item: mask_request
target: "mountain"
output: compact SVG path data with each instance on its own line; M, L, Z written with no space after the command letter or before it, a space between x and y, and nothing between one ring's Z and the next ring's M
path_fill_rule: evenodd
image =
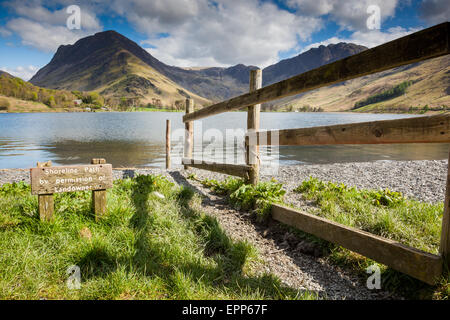
M210 103L209 99L220 100L230 96L240 94L244 85L241 82L249 72L250 68L242 65L228 68L210 68L198 70L190 70L166 65L155 58L134 42L114 31L106 31L78 40L75 44L60 46L49 64L39 70L30 82L37 85L49 88L90 91L95 90L104 95L118 98L125 97L137 97L143 102L150 102L154 99L160 99L163 103L170 104L177 100L192 97L199 105L205 105Z
M49 88L87 91L95 90L108 97L138 97L144 102L148 102L154 99L161 99L166 104L190 95L202 105L209 104L208 100L219 101L247 92L249 84L249 71L257 67L240 64L226 68L217 67L205 68L181 68L164 64L150 54L133 41L114 31L105 31L79 40L75 44L60 46L50 63L36 73L30 82L37 85ZM339 43L341 44L312 49L293 58L284 60L263 70L263 78L264 84L272 83L361 51L367 48L351 44Z
M367 49L367 47L362 46L351 43L344 43L342 42L337 44L331 44L327 46L322 45L316 48L313 48L292 58L282 60L276 64L266 67L263 71L263 86L278 82L291 77L333 62L358 53Z
M248 92L249 80L249 71L257 67L240 64L231 67L183 68L164 64L134 42L115 31L106 31L81 39L72 45L60 46L50 63L36 73L29 82L47 88L88 91L95 90L109 99L137 98L143 103L159 101L164 105L168 106L190 97L195 98L197 106L204 106ZM318 89L307 93L281 99L273 103L263 104L263 110L309 110L313 108L329 111L351 110L356 103L373 95L379 94L405 81L413 82L404 95L362 108L361 110L373 111L372 107L384 110L406 109L425 105L440 106L449 104L448 72L449 58L444 57L402 67ZM263 86L271 84L363 51L368 48L355 44L342 42L310 49L294 57L282 60L263 69Z

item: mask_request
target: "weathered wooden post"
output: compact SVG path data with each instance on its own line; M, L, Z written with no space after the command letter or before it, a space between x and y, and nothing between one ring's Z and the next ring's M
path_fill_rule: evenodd
M170 121L168 118L166 121L166 169L170 169L171 165L171 153L170 155L171 149L171 143L170 138L171 126Z
M106 189L101 189L103 190L93 190L92 193L92 205L94 212L95 216L95 220L98 221L102 216L106 214L106 204L107 200L106 193ZM91 160L91 164L106 164L106 160L101 158L95 158Z
M40 220L43 221L50 221L53 219L54 207L54 201L53 194L42 194L38 195L38 203ZM42 168L46 167L50 167L52 166L52 162L50 161L46 161L48 162L37 162L37 167Z
M252 167L249 171L249 182L254 185L258 184L259 178L259 147L257 142L256 135L251 134L259 130L260 124L260 104L256 104L258 105L248 106L247 123L247 131L250 135L246 138L246 164ZM250 85L249 92L252 92L262 87L262 69L250 70Z
M440 250L440 254L442 255L444 263L444 272L450 275L450 152L449 154L449 158L447 174L446 187L446 191L444 205L444 210L443 214L441 235Z
M192 159L193 149L193 121L189 121L185 122L185 134L184 153L184 158ZM194 100L192 99L186 99L186 104L185 108L186 114L192 113L194 110ZM185 165L184 166L184 170L188 169L189 166Z

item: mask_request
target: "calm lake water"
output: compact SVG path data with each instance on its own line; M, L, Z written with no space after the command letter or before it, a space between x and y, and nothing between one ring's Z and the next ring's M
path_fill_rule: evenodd
M148 112L122 113L40 113L18 114L0 114L0 168L27 168L35 166L37 161L51 160L56 165L89 163L91 158L103 157L115 167L163 167L165 159L165 120L170 119L172 123L173 144L172 159L174 165L179 164L182 151L182 141L179 134L184 126L181 120L183 113ZM449 144L407 144L405 145L370 145L287 147L280 147L278 151L273 149L270 156L279 156L280 164L323 163L386 160L406 160L447 159ZM242 139L234 139L218 152L217 145L223 146L220 139L211 137L225 132L226 128L242 129L246 128L246 112L231 112L196 121L195 126L197 149L194 155L199 157L202 149L216 151L209 157L222 162L224 156L243 159ZM329 113L261 113L261 129L295 128L410 117L408 115L374 114ZM203 142L200 147L199 142L203 136Z

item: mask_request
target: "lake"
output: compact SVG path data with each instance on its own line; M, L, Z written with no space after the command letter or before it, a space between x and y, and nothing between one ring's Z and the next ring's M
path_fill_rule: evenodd
M48 113L0 114L0 168L27 168L35 166L37 161L51 160L55 165L63 165L89 163L91 158L103 157L115 167L163 167L165 159L165 127L166 119L170 119L172 124L173 140L172 160L175 167L179 163L182 152L182 131L178 130L185 127L181 119L184 113L158 112L105 112L103 113ZM449 144L405 144L403 145L357 145L335 146L281 147L278 150L271 150L269 157L278 157L281 164L352 162L384 160L416 160L447 159ZM243 160L243 139L232 139L232 143L223 147L220 139L213 139L214 134L224 134L227 128L242 129L246 128L246 112L231 112L203 119L195 122L195 139L197 146L194 156L199 157L202 149L213 151L208 158L220 161L225 156ZM338 113L261 113L261 129L295 128L411 117L412 115L339 113ZM229 141L228 134L224 140Z

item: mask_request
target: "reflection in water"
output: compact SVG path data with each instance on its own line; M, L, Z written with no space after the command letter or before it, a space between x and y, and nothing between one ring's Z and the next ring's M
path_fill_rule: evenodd
M182 121L182 113L144 112L142 113L102 113L0 114L0 168L26 168L35 166L37 161L52 160L54 164L74 164L89 163L92 158L103 157L115 167L137 167L152 166L163 167L165 159L165 119L172 119L172 164L180 164L183 146L182 137L177 130L185 127ZM368 145L279 147L280 164L349 162L356 161L446 159L448 155L449 144L404 144L402 145ZM221 139L214 139L214 133L221 132L225 134L226 128L243 129L246 125L246 113L233 112L214 116L194 123L195 143L194 157L197 158L208 152L207 159L228 163L233 158L240 162L244 159L242 138L232 139L232 143L223 147ZM399 118L407 115L332 113L261 113L261 128L266 129L294 128ZM269 156L265 155L266 148L262 148L262 160L278 156L278 148L274 148Z

